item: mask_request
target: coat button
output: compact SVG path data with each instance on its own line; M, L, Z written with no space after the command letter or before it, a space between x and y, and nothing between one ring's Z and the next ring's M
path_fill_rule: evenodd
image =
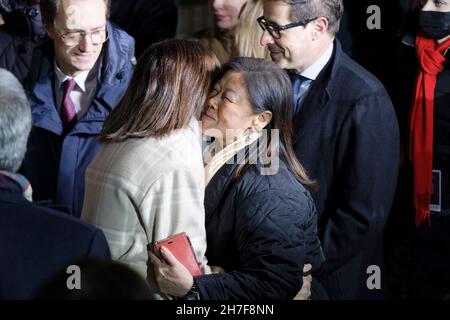
M120 80L124 79L125 75L124 71L119 71L121 72L117 73L116 78Z
M32 17L32 18L36 17L39 13L39 11L37 9L33 8L32 8L28 10L27 11L28 16Z

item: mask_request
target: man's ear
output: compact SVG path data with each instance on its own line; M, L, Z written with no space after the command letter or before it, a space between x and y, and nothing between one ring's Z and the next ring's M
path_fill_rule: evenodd
M329 20L324 17L320 17L318 18L312 22L315 34L320 35L324 34L328 31L329 25Z

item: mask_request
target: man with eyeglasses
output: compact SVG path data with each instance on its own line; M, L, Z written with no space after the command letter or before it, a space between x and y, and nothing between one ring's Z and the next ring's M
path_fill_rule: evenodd
M110 0L40 0L40 7L43 24L49 38L45 43L34 52L29 78L26 84L33 116L33 127L25 160L21 171L29 178L34 190L33 199L50 202L64 209L74 216L79 217L83 203L85 170L99 148L97 137L108 114L120 100L126 89L132 73L132 61L134 54L134 41L127 33L108 23Z
M385 287L383 261L383 232L395 191L399 159L399 135L397 121L391 101L382 84L371 74L349 58L342 50L340 42L335 38L343 11L342 0L264 0L264 15L257 20L264 32L260 41L270 52L272 60L289 71L293 84L294 97L293 101L294 145L297 156L312 178L318 182L320 191L313 193L319 216L319 232L327 261L316 275L332 299L372 299L383 298Z

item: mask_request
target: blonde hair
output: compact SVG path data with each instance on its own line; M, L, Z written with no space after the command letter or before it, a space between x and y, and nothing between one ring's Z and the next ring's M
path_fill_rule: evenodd
M259 17L263 15L263 0L247 0L247 1L242 10L235 31L235 49L234 56L240 56L258 58L269 59L269 51L264 47L260 45L260 39L263 33L256 20Z

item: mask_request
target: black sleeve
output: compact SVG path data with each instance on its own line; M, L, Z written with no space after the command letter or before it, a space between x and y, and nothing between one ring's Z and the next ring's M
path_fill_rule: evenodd
M320 270L320 276L324 276L342 266L360 253L363 248L373 237L382 233L390 211L395 191L399 165L399 133L398 124L389 98L386 93L361 99L354 108L351 118L343 128L338 141L340 146L336 159L336 173L328 208L324 213L328 218L325 225L320 228L322 244L327 261L325 267Z

